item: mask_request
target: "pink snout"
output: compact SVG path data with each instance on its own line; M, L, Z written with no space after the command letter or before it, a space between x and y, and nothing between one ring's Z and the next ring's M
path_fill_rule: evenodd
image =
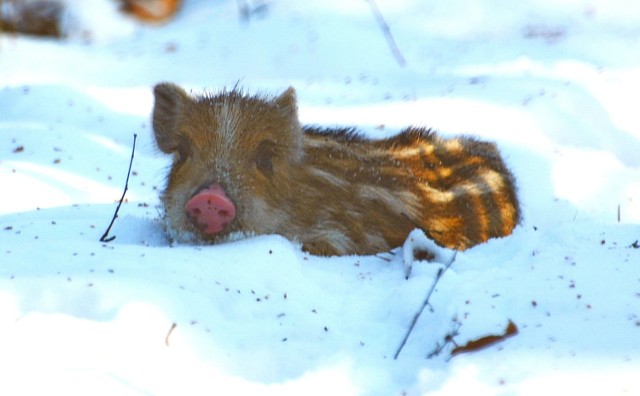
M188 216L199 230L206 234L215 234L221 232L235 217L236 209L232 201L230 200L221 186L217 184L213 184L196 194L186 203L185 208Z

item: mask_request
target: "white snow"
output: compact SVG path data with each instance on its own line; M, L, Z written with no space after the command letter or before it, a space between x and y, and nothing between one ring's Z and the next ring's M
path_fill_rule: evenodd
M416 257L416 253L428 254L433 257L428 258L428 262L441 264L448 266L452 264L456 256L456 251L438 246L434 241L429 239L421 229L414 229L407 237L405 242L402 247L402 257L405 273L407 280L410 276L414 262L421 261Z
M625 0L520 1L376 0L408 65L399 67L366 1L266 1L267 10L241 22L235 1L187 0L174 21L162 26L144 26L118 14L110 0L69 1L69 38L63 41L0 34L0 395L66 394L117 395L235 394L438 395L640 394L640 142L640 5ZM461 252L443 276L397 361L392 358L442 264L413 262L411 277L406 281L401 251L374 257L314 257L302 252L299 245L278 236L261 236L217 246L169 245L158 219L158 198L169 162L154 146L149 117L152 105L151 86L160 81L173 81L195 92L212 91L240 83L247 91L277 93L291 85L297 89L301 120L306 123L359 125L373 137L387 136L410 123L436 128L444 135L468 134L496 141L518 181L524 219L513 235ZM456 344L503 332L510 319L518 326L518 334L490 347L450 357L451 343L437 356L426 358L457 328ZM123 187L134 133L139 137L127 199L112 230L113 243L97 242L110 220Z

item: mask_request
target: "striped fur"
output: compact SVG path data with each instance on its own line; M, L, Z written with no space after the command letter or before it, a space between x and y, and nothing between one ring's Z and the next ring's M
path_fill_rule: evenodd
M444 139L428 129L409 128L388 139L372 140L365 138L352 129L323 129L299 126L293 88L276 98L248 97L237 91L192 98L174 84L160 84L155 89L154 128L157 143L161 150L174 155L174 161L162 199L165 207L167 224L177 238L218 242L238 233L253 234L277 233L300 242L305 250L320 255L351 254L375 254L401 245L413 228L420 228L439 245L462 250L496 237L509 235L520 219L513 177L505 165L495 145L466 137ZM203 235L191 224L184 211L184 204L200 188L213 182L221 184L238 209L236 220L222 233L211 236Z

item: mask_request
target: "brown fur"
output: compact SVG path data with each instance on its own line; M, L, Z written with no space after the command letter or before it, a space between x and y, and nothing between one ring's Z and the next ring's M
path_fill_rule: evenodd
M495 145L465 137L445 139L426 129L410 127L388 140L368 140L351 129L326 130L301 126L298 120L295 93L292 87L276 98L247 96L236 90L193 98L174 84L160 84L155 87L154 130L157 143L161 150L175 157L162 198L168 227L178 239L214 242L226 239L235 234L279 234L302 243L304 250L321 255L378 253L402 245L412 228L420 228L439 245L462 250L492 238L509 235L519 220L519 209L512 176L502 160ZM238 209L236 219L222 233L211 236L200 233L185 214L184 205L202 187L215 182L221 184Z

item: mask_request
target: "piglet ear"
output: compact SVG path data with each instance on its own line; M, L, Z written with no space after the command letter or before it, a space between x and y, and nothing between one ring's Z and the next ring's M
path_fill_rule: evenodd
M185 105L192 101L188 94L181 88L174 84L170 83L159 83L154 88L154 92L155 102L153 112L153 127L156 141L159 148L166 153L171 153L175 151L179 144L179 139L177 127L184 110Z
M297 101L295 89L291 86L281 94L281 95L274 99L274 103L286 118L286 127L281 130L281 135L278 140L288 148L289 161L295 162L299 161L303 154L303 132L298 118L297 109Z
M281 110L285 114L293 118L297 118L297 101L296 92L293 87L289 87L288 89L283 92L280 96L276 98L274 102Z

